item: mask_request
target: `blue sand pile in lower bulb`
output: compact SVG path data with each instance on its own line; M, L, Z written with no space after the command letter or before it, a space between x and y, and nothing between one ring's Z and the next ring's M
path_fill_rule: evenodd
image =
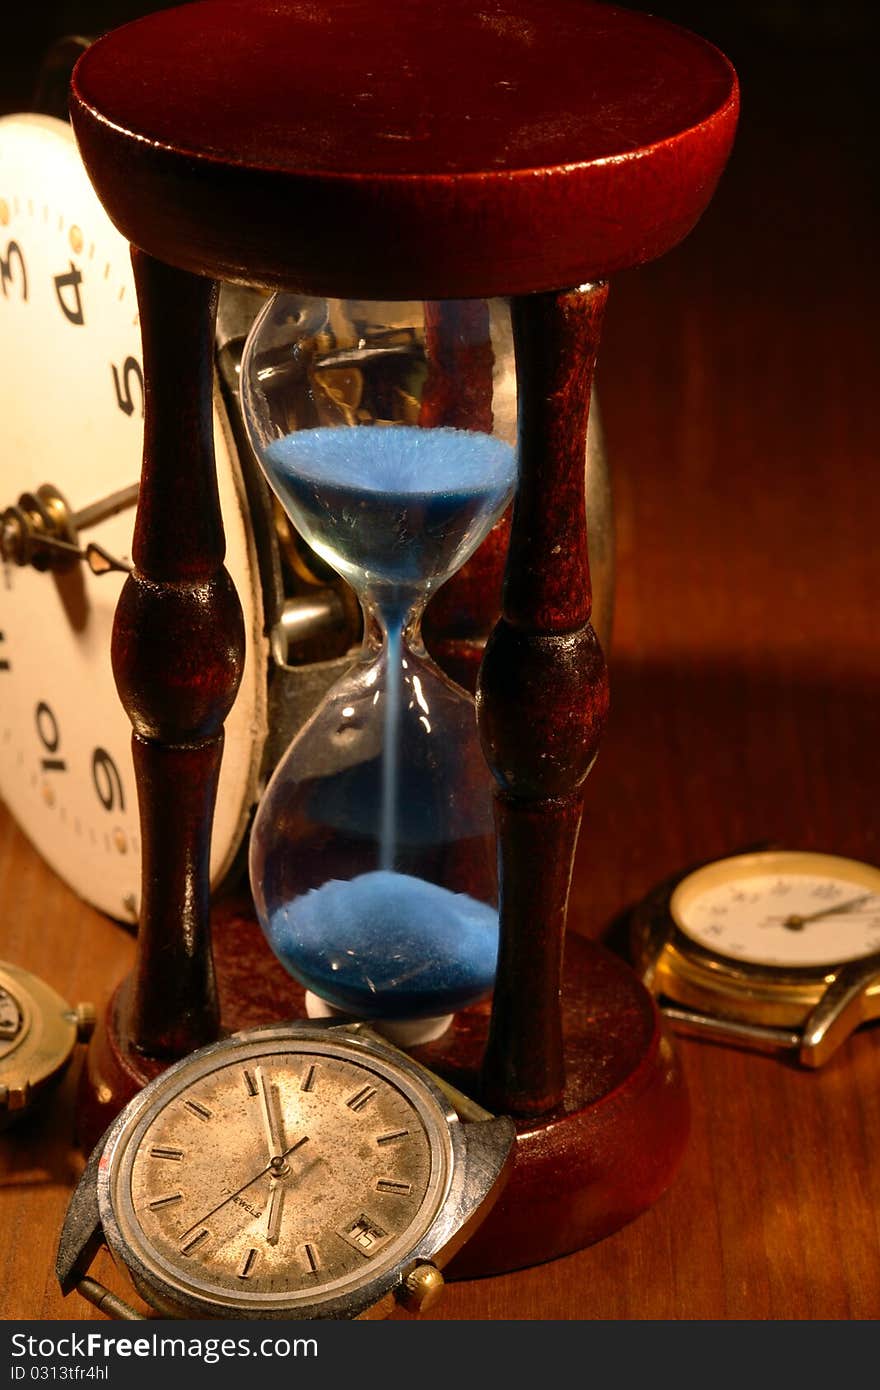
M340 1009L368 1017L421 1018L452 1012L487 995L494 982L498 943L498 911L466 894L455 892L410 875L380 869L348 881L332 880L271 912L269 942L287 969L315 993Z

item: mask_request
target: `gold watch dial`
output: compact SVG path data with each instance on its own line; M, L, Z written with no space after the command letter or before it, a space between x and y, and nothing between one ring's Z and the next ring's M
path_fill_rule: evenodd
M671 897L670 913L682 933L705 950L735 961L781 969L830 967L880 953L880 869L832 855L780 851L740 856L705 866L682 880Z
M7 1044L16 1040L20 1034L23 1024L23 1013L15 997L6 989L0 986L0 1045Z
M449 1165L442 1114L429 1095L396 1076L394 1069L331 1043L293 1042L232 1049L184 1074L178 1086L159 1096L113 1155L113 1206L122 1236L155 1278L196 1295L232 1304L309 1302L343 1293L394 1264L430 1224L445 1194Z

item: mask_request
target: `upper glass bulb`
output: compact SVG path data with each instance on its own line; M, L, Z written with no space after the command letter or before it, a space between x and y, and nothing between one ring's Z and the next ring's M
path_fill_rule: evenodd
M480 301L380 305L277 296L262 310L241 359L245 420L266 476L298 533L356 590L364 611L365 639L360 658L294 740L263 796L251 836L251 880L258 915L275 952L290 971L327 1004L355 1015L377 1018L434 1018L480 998L492 988L497 950L496 876L490 778L478 744L473 701L428 658L421 641L418 622L427 599L474 551L507 506L515 486L515 398L507 305Z

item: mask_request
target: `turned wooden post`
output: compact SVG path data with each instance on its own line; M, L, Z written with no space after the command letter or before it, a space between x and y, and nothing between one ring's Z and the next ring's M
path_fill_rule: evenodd
M512 304L518 387L520 469L505 579L502 617L489 638L478 681L478 717L485 754L497 780L496 817L498 836L501 931L498 969L483 1077L484 1094L493 1106L519 1114L543 1114L562 1101L564 1074L560 997L568 893L583 808L583 785L597 752L608 703L607 673L601 649L589 621L591 610L583 464L591 387L608 287L601 283L568 292L517 297Z
M218 1036L219 1015L210 940L209 861L212 821L223 742L223 722L237 693L244 657L244 629L238 596L223 564L225 545L214 462L212 402L216 284L132 250L143 339L145 390L144 456L133 549L134 570L123 588L115 619L111 660L120 697L133 726L133 752L141 820L142 886L137 962L122 1003L131 1046L154 1057L181 1055Z

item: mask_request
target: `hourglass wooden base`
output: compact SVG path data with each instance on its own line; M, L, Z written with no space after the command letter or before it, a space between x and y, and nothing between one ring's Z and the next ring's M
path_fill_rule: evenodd
M622 962L600 946L570 932L567 945L563 995L566 1085L562 1106L539 1119L519 1121L516 1164L508 1187L484 1226L455 1259L450 1275L461 1278L497 1273L553 1259L606 1237L651 1205L672 1181L689 1129L687 1095L676 1057L650 995ZM224 1033L305 1015L304 990L281 973L249 908L242 904L226 904L215 913L213 927L218 989ZM135 1052L120 1025L123 984L100 1022L82 1074L79 1113L79 1144L89 1152L122 1107L164 1064ZM489 1023L489 1002L459 1013L447 1035L412 1054L469 1094L475 1094Z

